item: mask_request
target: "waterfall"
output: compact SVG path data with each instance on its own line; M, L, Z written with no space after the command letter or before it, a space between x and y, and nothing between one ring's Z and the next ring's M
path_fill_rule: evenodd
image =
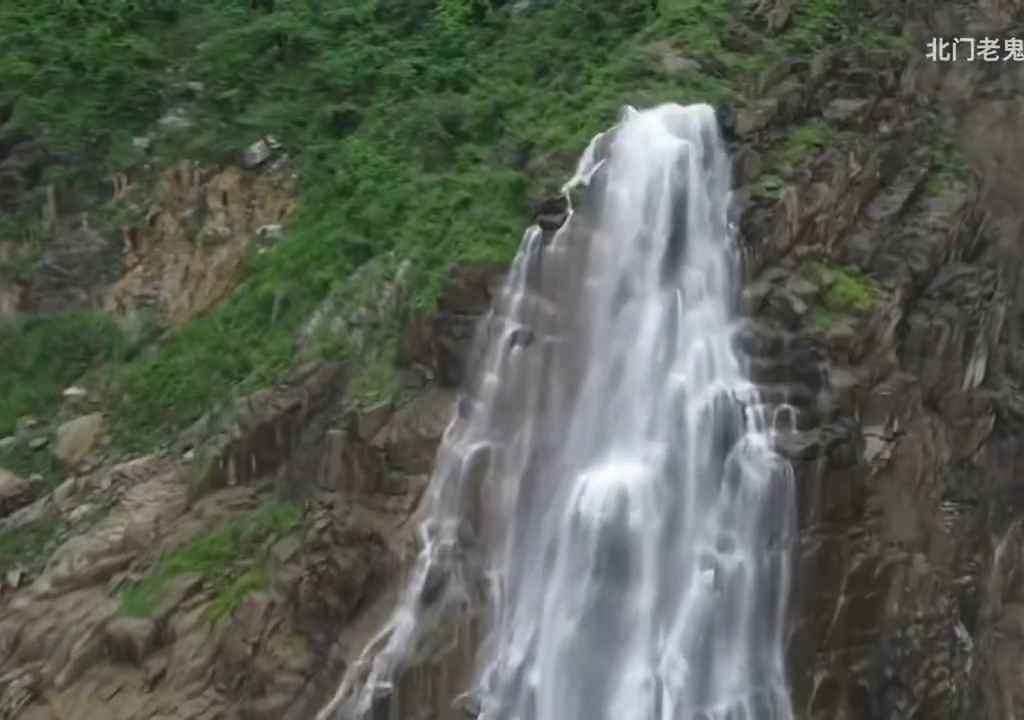
M500 295L479 330L472 374L443 438L428 494L421 553L392 619L349 671L321 718L374 718L401 674L422 660L427 639L459 625L458 618L476 616L483 630L465 689L480 720L791 720L785 665L785 627L796 529L792 468L773 451L771 422L732 342L743 322L738 313L740 259L729 218L731 167L711 106L666 104L642 112L627 107L618 125L593 139L564 191L570 203L570 219L554 233L529 228ZM392 706L379 717L420 718L422 709ZM437 717L460 717L449 699Z

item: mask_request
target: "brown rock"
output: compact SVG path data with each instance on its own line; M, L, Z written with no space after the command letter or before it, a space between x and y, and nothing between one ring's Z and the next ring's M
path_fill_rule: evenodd
M373 407L359 413L356 420L357 426L357 432L360 439L367 442L371 440L387 422L392 412L392 408L390 403L381 403Z
M180 325L222 300L235 285L241 268L260 227L281 223L295 208L295 182L288 170L280 172L270 169L261 173L247 173L235 166L218 171L194 166L190 161L183 161L162 174L154 194L155 205L143 223L123 229L123 262L126 272L106 292L104 308L117 314L127 314L156 302L165 311L175 325Z
M54 452L57 459L66 465L72 467L77 465L88 456L91 451L98 445L103 428L103 416L99 413L92 413L64 423L57 430Z
M208 442L210 460L202 470L194 475L190 492L193 501L224 486L244 484L267 474L283 465L298 446L302 430L312 417L324 409L341 388L342 367L339 363L313 362L297 368L282 384L255 393L237 403L233 424L230 428L218 428L221 432ZM214 420L204 420L188 432L198 438L213 431Z
M36 495L36 485L29 480L22 478L7 470L0 468L0 518L4 517L33 501Z
M748 147L743 147L736 154L734 161L734 171L735 181L737 185L742 185L751 183L761 174L762 168L762 163L760 154L752 148Z
M173 578L162 590L160 600L152 616L159 622L165 622L175 612L191 598L199 592L203 585L204 579L202 575L195 573L187 573Z
M768 127L777 114L779 107L778 101L774 99L767 99L749 107L738 109L736 113L735 130L737 135L742 138L749 138L758 132Z
M385 451L390 469L414 473L427 471L431 468L439 441L450 420L455 398L451 391L435 389L417 398L396 412L389 423L378 434L373 444Z
M866 99L853 99L837 98L830 103L826 108L824 112L825 118L840 123L848 123L859 118L869 106L870 101Z
M140 667L144 660L156 649L158 642L158 629L156 623L146 618L119 617L107 622L104 631L104 636L107 648L115 662L126 662Z

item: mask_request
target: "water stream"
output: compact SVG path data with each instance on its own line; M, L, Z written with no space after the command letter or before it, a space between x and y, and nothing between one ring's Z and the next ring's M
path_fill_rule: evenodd
M711 107L666 105L640 112L627 107L618 125L593 139L566 190L571 217L556 233L529 228L500 296L480 329L473 373L442 442L426 501L421 554L393 618L349 672L320 718L374 718L402 672L421 661L428 639L474 615L484 631L475 643L465 697L454 703L487 720L791 720L784 656L795 525L793 470L772 449L772 426L732 342L743 321L737 312L741 269L729 216L730 162ZM420 711L391 703L384 717L420 718ZM443 710L442 717L466 717L463 710Z

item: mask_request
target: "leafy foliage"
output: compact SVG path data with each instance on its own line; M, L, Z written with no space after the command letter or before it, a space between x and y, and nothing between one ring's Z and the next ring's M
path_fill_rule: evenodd
M788 29L769 39L739 0L355 0L278 0L255 7L249 0L125 0L97 3L86 0L11 0L0 7L0 41L13 50L0 58L0 86L17 97L18 122L46 129L46 138L76 152L102 154L98 167L134 162L128 139L172 107L183 106L194 127L156 138L156 162L187 157L228 160L263 133L283 141L301 173L303 206L290 223L286 238L248 264L246 279L228 301L113 373L110 412L121 446L149 447L220 400L275 379L294 357L296 331L317 305L366 262L388 253L410 261L417 271L410 301L415 308L430 308L452 264L481 260L507 261L515 250L532 200L556 189L591 136L612 122L620 105L727 101L758 70L788 52L824 46L831 36L840 0L802 2ZM392 382L376 354L362 391L369 398ZM757 47L747 54L727 50L726 36L744 22ZM655 43L697 61L702 69L673 70L662 61ZM201 97L192 99L180 90L185 80L202 83Z
M57 407L63 390L93 365L117 358L126 346L120 327L108 316L90 311L63 314L31 316L17 321L0 322L0 355L3 359L0 370L0 436L14 431L19 417L32 413L42 415Z
M115 136L135 131L157 114L160 104L160 75L166 60L152 33L169 20L168 4L133 0L113 0L103 3L86 0L63 0L59 2L39 2L35 0L8 0L0 6L0 38L5 50L0 65L0 88L17 98L15 118L20 125L44 130L44 138L70 151L96 157L96 151L109 147Z

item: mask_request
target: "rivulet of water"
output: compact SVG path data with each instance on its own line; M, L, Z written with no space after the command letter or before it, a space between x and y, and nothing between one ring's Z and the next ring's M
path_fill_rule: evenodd
M741 266L729 220L730 164L711 106L668 104L640 112L627 107L618 125L593 139L566 189L571 218L555 233L529 228L502 291L480 329L472 379L463 390L442 443L427 496L420 557L395 615L345 677L337 695L319 718L369 718L400 675L419 661L424 640L476 611L484 630L466 686L476 715L487 720L791 720L784 660L785 628L795 527L793 471L772 449L772 431L732 341L743 320L737 314ZM392 718L419 718L422 709L408 702L385 711ZM466 717L448 703L436 717Z

